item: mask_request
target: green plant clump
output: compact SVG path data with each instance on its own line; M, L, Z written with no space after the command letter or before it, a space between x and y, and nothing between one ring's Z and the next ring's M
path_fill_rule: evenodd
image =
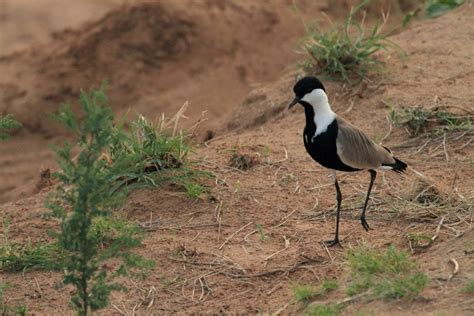
M415 262L409 259L408 255L402 251L397 251L392 245L384 253L370 249L365 246L360 246L350 250L347 255L348 264L351 272L347 290L348 294L352 296L361 292L368 291L375 297L386 299L397 299L405 297L414 297L424 289L428 282L427 276L418 269Z
M80 315L86 315L91 311L100 309L108 305L110 292L124 288L113 281L116 276L134 275L134 272L152 266L150 262L133 253L132 249L141 246L141 240L134 230L122 234L109 243L105 249L101 246L102 237L93 232L94 222L103 217L108 217L121 198L109 188L115 180L125 162L123 158L109 163L101 157L110 144L116 142L111 108L107 104L107 98L103 88L89 93L81 92L80 102L85 118L79 122L69 105L64 105L55 118L66 126L74 135L79 147L79 153L75 159L72 155L72 146L67 144L57 150L57 160L61 170L53 175L63 183L58 188L56 195L47 202L47 206L52 210L52 215L60 219L60 230L52 235L57 239L57 246L68 254L63 263L65 273L64 284L71 284L76 288L71 301Z
M341 313L343 309L343 305L333 304L313 304L308 307L306 311L306 315L311 316L335 316L341 314Z
M474 280L470 280L462 289L462 292L467 293L469 293L474 294Z
M395 126L400 127L405 126L413 137L417 136L421 133L427 131L430 127L434 127L433 130L436 133L444 132L467 131L472 129L471 117L465 117L437 109L427 109L421 106L409 107L403 106L397 110L392 107L390 108L389 117L391 121Z
M170 132L167 128L167 123L163 117L156 125L141 116L131 124L130 133L125 133L120 126L114 127L114 137L111 144L108 148L108 159L110 164L120 164L111 186L113 192L125 187L129 188L146 187L156 187L165 182L172 183L185 189L188 195L193 198L197 198L208 190L197 181L202 177L210 177L209 173L192 169L188 160L188 155L191 149L186 136L182 133Z
M434 18L440 16L457 7L461 5L466 1L464 0L428 0L425 4L425 13L428 18Z
M0 270L11 272L24 272L31 269L39 269L56 270L61 268L61 263L66 255L54 244L46 244L39 242L33 244L30 240L24 245L10 241L9 236L10 219L7 216L3 221L3 238L0 248Z
M325 295L330 292L337 289L339 286L337 280L325 279L321 284L319 288L314 287L309 285L295 285L293 288L293 294L295 301L300 302L307 304L311 299L317 296L321 296Z
M308 74L322 74L334 79L341 79L346 82L355 83L360 82L365 76L371 72L382 72L384 63L374 55L381 50L396 50L401 51L396 44L387 39L389 33L382 33L383 26L375 25L367 34L363 21L359 23L354 20L354 16L370 1L366 0L353 8L343 24L337 24L327 31L322 31L320 27L307 27L307 34L303 41L302 49L309 56L302 65L303 71Z
M14 119L12 115L7 115L5 116L0 116L0 140L4 140L9 138L9 134L6 132L19 128L23 125Z

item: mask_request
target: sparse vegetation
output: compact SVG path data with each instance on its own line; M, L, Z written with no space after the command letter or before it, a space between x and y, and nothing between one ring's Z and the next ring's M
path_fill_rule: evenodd
M386 299L397 299L405 297L412 298L419 294L427 284L428 280L427 276L418 269L415 262L409 259L407 254L402 251L397 251L392 245L383 253L379 251L373 250L365 246L359 246L348 251L347 258L350 270L350 279L348 283L347 292L350 296L367 291L374 297Z
M343 305L333 304L311 304L307 309L305 314L309 316L335 316L341 314L341 313L343 309Z
M465 0L427 0L425 1L420 1L419 5L413 10L409 12L404 16L403 21L403 25L406 26L412 19L420 14L421 11L426 18L435 18L440 16L450 11L463 4L464 4Z
M0 116L0 140L4 140L9 138L9 136L8 132L17 129L21 127L21 123L15 120L13 116L11 115L7 115L5 116Z
M466 1L464 0L427 0L425 4L425 13L428 18L434 18L444 14L451 10L461 5Z
M86 315L91 311L100 309L108 305L110 292L124 288L113 281L117 276L132 275L135 269L141 270L150 266L150 262L130 251L142 244L135 230L127 230L108 244L106 249L102 249L103 234L94 233L94 222L110 215L118 200L116 192L109 188L126 162L125 155L108 163L102 156L110 143L117 144L117 138L123 134L115 134L112 111L108 105L104 88L97 91L81 92L80 102L85 118L80 122L69 106L65 105L55 117L73 132L80 149L76 159L72 157L72 146L68 144L57 150L57 159L61 170L54 174L63 184L58 187L56 196L48 201L47 206L52 210L52 214L60 220L60 230L53 234L57 241L57 246L68 254L62 265L65 271L64 284L72 284L76 289L71 300L80 315ZM109 261L114 258L114 265ZM109 262L107 269L105 262Z
M307 34L303 41L302 47L304 52L308 57L302 65L303 72L310 74L321 74L334 79L341 79L347 82L356 83L360 81L370 72L382 72L384 62L377 58L376 53L382 50L388 51L393 50L402 51L396 45L387 38L389 33L382 31L386 22L385 16L382 25L376 25L367 33L364 23L365 16L360 23L355 21L355 15L362 10L369 1L365 0L352 9L345 21L341 24L335 24L329 31L322 31L322 28L317 26L307 27Z
M318 290L312 286L308 285L297 285L293 287L293 296L295 300L295 301L307 304L312 298L318 294Z
M402 106L398 111L392 107L389 113L389 118L394 125L398 127L406 127L412 137L417 136L425 131L430 130L437 134L441 132L470 131L472 127L471 117L455 114L435 108L431 109L428 109L421 106L412 107Z
M337 280L329 279L325 279L318 288L308 285L300 284L302 285L295 285L293 288L293 294L295 301L300 302L307 304L312 298L319 296L323 296L332 291L335 290L339 287Z
M107 149L108 154L104 157L110 166L114 165L119 167L111 181L112 192L126 188L131 189L139 187L156 187L166 182L174 184L184 188L190 197L196 198L208 190L196 180L200 177L211 177L210 173L192 169L188 160L188 155L191 149L186 136L182 132L170 131L167 126L175 122L167 121L162 117L160 121L155 124L140 116L137 120L131 123L131 130L126 134L120 126L115 126L111 144Z
M10 219L6 216L3 220L3 238L0 248L0 270L11 272L24 272L33 269L43 269L52 270L59 269L65 256L55 244L47 244L40 242L32 243L30 239L23 245L16 242L12 242L9 238Z
M474 280L470 280L470 282L469 280L463 288L462 287L462 292L467 293L474 294Z
M27 313L27 309L25 305L23 304L18 305L14 306L9 305L5 300L4 295L4 290L10 288L11 286L7 283L0 283L0 315L5 316L14 314L17 315L26 315Z

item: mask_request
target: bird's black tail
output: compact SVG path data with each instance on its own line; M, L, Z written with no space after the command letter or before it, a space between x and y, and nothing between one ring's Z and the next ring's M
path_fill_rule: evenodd
M405 172L406 168L407 168L407 164L400 160L394 157L395 163L391 164L384 164L387 166L392 167L392 170L398 173L402 173Z

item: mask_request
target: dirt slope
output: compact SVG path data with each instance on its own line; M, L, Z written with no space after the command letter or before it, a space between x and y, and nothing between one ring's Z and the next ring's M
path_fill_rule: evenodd
M138 3L114 9L103 17L78 28L54 33L51 41L0 58L0 113L13 113L25 126L14 142L27 143L31 134L40 135L33 146L43 159L25 161L27 145L21 150L12 142L2 144L1 164L10 166L9 171L0 170L0 203L36 192L31 181L25 188L25 180L37 178L42 166L53 165L48 145L64 134L63 130L47 117L63 102L74 101L80 89L96 87L104 80L108 80L110 103L119 115L141 113L152 119L162 115L174 115L184 102L189 101L188 120L182 120L183 126L192 126L205 110L207 120L200 125L198 136L202 138L215 132L232 110L255 85L277 77L293 65L295 58L294 49L302 33L303 25L300 18L292 8L292 2L283 0L264 4L246 1L163 1ZM303 0L306 16L319 11L320 6ZM13 179L9 176L13 169L18 176Z
M294 74L289 73L275 83L253 90L236 111L230 124L232 131L213 140L196 151L203 169L211 170L218 176L211 192L218 202L191 201L183 194L169 188L134 192L123 210L130 219L143 222L160 219L156 230L148 233L142 254L156 261L157 266L145 281L124 281L131 290L126 293L114 293L112 301L116 308L112 307L102 313L130 313L134 310L141 314L185 313L243 313L280 312L284 314L302 313L302 306L292 303L291 285L295 283L317 284L322 278L345 277L344 249L336 248L326 249L319 243L333 234L334 216L334 190L327 172L310 160L304 150L301 135L304 119L301 109L290 112L284 111L285 101L290 100ZM442 215L437 207L415 216L408 205L395 204L398 196L407 197L416 178L411 171L403 178L387 173L377 179L367 219L373 230L366 233L358 222L359 209L369 179L368 174L341 175L341 187L344 198L341 231L345 248L365 241L372 247L384 248L391 243L408 250L406 234L415 232L433 235L442 217L446 217L433 246L414 255L431 279L430 285L422 294L423 300L390 302L357 300L347 306L344 313L350 315L360 312L377 315L471 315L474 309L472 296L458 292L461 286L474 276L472 219L474 158L473 134L457 135L448 134L444 149L439 141L423 146L426 138L411 139L403 129L389 127L386 118L389 110L387 104L453 106L474 112L472 85L474 81L473 63L474 47L466 45L474 36L474 7L467 5L436 20L419 22L392 39L407 52L407 60L403 63L393 56L388 58L389 71L385 78L379 78L359 91L349 91L334 83L328 83L327 88L333 108L376 139L381 140L414 169L433 179L438 187L443 188L466 208L453 214ZM3 274L1 278L16 286L6 291L10 302L26 302L30 310L40 314L69 313L66 309L69 289L57 289L54 285L61 279L59 274L47 272L28 272L23 274ZM50 188L46 188L40 194L24 200L3 205L0 214L12 216L11 238L15 240L41 240L47 238L46 230L55 225L42 219L42 201ZM227 167L231 147L255 155L260 163L246 172ZM460 265L460 270L450 281L446 281L452 270L449 261L453 257ZM343 293L337 292L328 296L329 302L344 298ZM262 224L265 238L256 231L256 224Z

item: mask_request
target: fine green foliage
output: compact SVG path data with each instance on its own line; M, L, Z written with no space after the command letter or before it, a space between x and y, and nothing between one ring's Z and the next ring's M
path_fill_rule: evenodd
M468 131L472 129L472 124L470 116L463 116L440 110L436 108L432 110L420 106L412 107L402 106L398 110L392 107L390 108L389 117L392 123L397 127L406 127L412 137L414 137L430 129L436 134L444 132Z
M308 303L312 298L318 294L318 290L315 288L309 285L305 285L301 284L303 285L297 285L293 287L293 296L296 302Z
M469 280L471 281L468 281L466 285L463 287L461 291L465 293L467 293L474 294L474 280Z
M339 286L337 280L331 279L325 279L318 288L308 285L295 285L293 288L293 294L295 301L300 302L307 304L311 299L317 296L323 296L332 291L337 289Z
M333 304L311 304L307 309L305 314L309 316L335 316L341 314L341 313L343 309L343 305Z
M420 293L427 284L428 280L427 276L418 269L415 262L409 259L407 254L402 251L397 251L392 245L384 252L373 250L365 246L360 246L348 251L347 259L351 273L347 289L348 295L354 295L362 292L369 291L374 297L386 299L397 299L405 297L413 297Z
M80 93L80 104L85 118L81 122L68 105L63 106L55 118L62 123L72 132L79 147L77 158L72 158L72 145L68 144L56 150L57 160L61 170L53 175L63 183L58 188L55 197L48 200L47 205L52 211L52 215L60 220L60 230L52 235L57 239L57 246L68 254L63 263L65 273L64 284L71 284L76 288L71 301L80 315L86 315L92 311L108 306L111 291L124 289L119 284L114 282L114 277L132 275L135 271L150 267L150 263L132 252L133 248L141 246L141 239L135 230L124 230L103 248L104 235L93 228L101 218L110 216L111 212L120 200L120 195L109 189L126 160L120 159L108 162L101 156L111 143L116 143L117 135L114 130L112 109L107 105L107 98L103 87L100 90Z
M465 0L427 0L422 2L413 10L407 13L403 18L403 26L405 26L415 17L421 12L425 14L423 15L428 18L435 18L440 16L448 12L465 3Z
M114 177L111 187L112 192L125 188L131 189L141 187L156 187L164 183L172 183L185 189L188 195L193 198L197 198L208 190L197 181L202 177L210 177L209 173L192 169L188 160L188 155L191 149L188 138L182 133L170 132L167 127L168 123L163 117L158 123L150 122L141 115L137 120L131 123L130 133L124 133L120 125L113 128L115 136L108 149L108 160L110 164L121 165Z
M303 41L302 47L304 52L309 56L301 66L304 72L308 74L321 74L333 79L341 79L346 82L355 83L359 82L368 74L372 72L379 73L383 70L384 62L380 60L375 56L378 51L385 50L387 51L396 49L401 52L400 48L386 37L390 34L382 32L385 21L380 25L373 26L371 30L367 32L364 25L364 21L359 23L354 20L355 16L369 1L365 0L352 9L345 21L341 24L335 24L329 31L323 31L321 27L315 26L310 26L306 29L307 34Z
M458 6L462 5L465 1L466 0L428 0L425 4L425 13L428 18L434 18L440 16L457 7Z
M27 315L27 309L25 305L10 306L5 300L4 297L4 290L10 288L11 286L10 284L6 283L0 283L0 315L13 315L11 314L20 315Z
M29 239L25 245L10 241L9 236L10 219L7 216L3 221L3 236L0 248L0 270L11 272L24 272L31 269L48 270L56 270L61 268L61 264L65 257L65 253L60 250L55 244L45 244L40 242L32 243Z
M0 140L4 140L9 138L9 136L8 132L19 128L23 125L17 121L16 121L12 115L8 115L4 116L0 116Z

